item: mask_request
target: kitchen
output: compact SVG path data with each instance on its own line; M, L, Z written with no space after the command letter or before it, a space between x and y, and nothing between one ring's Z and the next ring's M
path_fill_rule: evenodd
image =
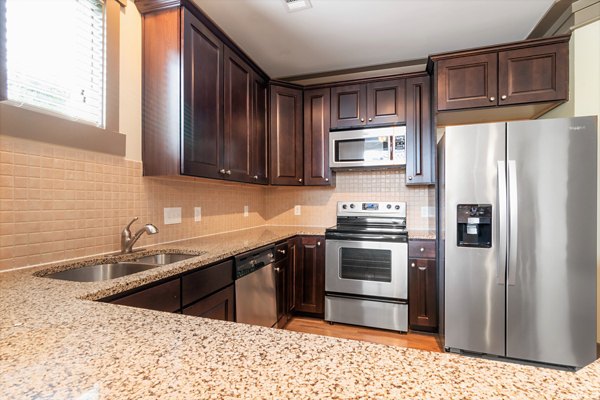
M3 310L0 393L7 398L52 397L156 397L175 392L177 397L432 397L542 397L593 398L599 389L597 362L573 372L343 340L135 308L79 299L116 301L178 278L177 302L169 311L180 312L202 301L184 299L186 280L218 268L224 260L284 241L290 255L295 245L302 258L305 298L294 292L292 304L324 315L322 292L326 245L325 230L337 224L338 203L369 208L376 204L406 203L404 221L409 240L408 257L424 265L440 265L434 248L425 258L411 255L410 240L435 246L436 200L434 157L435 131L427 127L429 119L414 119L430 103L415 101L415 93L431 95L438 67L450 59L444 52L489 45L487 52L497 52L501 43L521 41L537 29L539 38L564 14L577 21L570 37L544 38L544 45L568 46L569 100L533 102L530 108L496 106L478 113L466 111L436 112L437 126L531 118L556 106L541 118L598 115L598 22L586 23L598 2L577 2L568 5L539 1L519 36L460 46L454 45L421 53L421 58L431 57L416 66L388 65L366 74L346 68L376 63L336 65L305 71L268 73L272 77L298 76L297 82L274 81L263 109L257 95L248 103L226 102L214 109L223 119L208 120L214 131L233 132L236 122L228 122L227 106L253 110L246 118L271 110L261 130L269 132L270 155L244 163L225 154L211 166L197 161L202 148L181 163L179 127L180 98L195 94L169 84L180 79L157 54L172 52L177 46L176 11L200 21L196 27L211 25L196 9L196 5L219 25L203 35L222 42L232 83L241 76L234 67L245 64L266 66L275 54L263 45L264 56L237 31L246 17L261 26L260 9L250 6L227 23L233 2L202 1L167 6L156 1L106 1L107 18L120 17L120 30L106 35L119 38L117 56L106 60L106 126L118 127L107 137L66 143L60 132L64 125L44 123L40 118L30 118L26 127L18 122L32 111L0 103L2 183L2 249L0 282ZM324 104L318 92L329 86L329 102L355 100L369 112L369 103L351 96L345 82L360 78L365 86L374 85L382 75L384 84L404 79L401 123L382 123L406 127L406 167L330 172L328 142L318 135L319 122L354 128L365 121L334 121L327 106L312 130L322 146L306 147L307 93L313 93L313 107ZM132 249L166 250L196 257L111 281L80 283L34 276L101 261L120 250L122 229L137 215L132 232L147 224L155 224L159 233L142 235ZM328 3L313 0L313 8L288 14L279 0L262 11L284 18L307 15ZM224 314L236 303L231 294L219 303ZM291 62L281 53L270 68ZM207 140L222 141L235 144L232 134ZM307 161L305 149L317 150L312 162ZM191 41L200 52L211 52L204 44ZM236 285L228 274L223 289ZM334 75L309 74L326 70L339 71ZM151 15L167 18L152 26ZM117 261L138 257L134 254L114 257ZM439 324L426 319L415 326L431 323L436 331ZM147 140L151 135L168 135L156 141ZM270 186L251 183L269 178ZM225 92L218 98L240 99ZM398 89L379 91L385 97ZM416 154L430 157L416 163ZM424 152L413 152L418 141ZM149 39L154 25L157 37ZM143 62L145 56L160 62ZM186 174L213 178L189 178Z

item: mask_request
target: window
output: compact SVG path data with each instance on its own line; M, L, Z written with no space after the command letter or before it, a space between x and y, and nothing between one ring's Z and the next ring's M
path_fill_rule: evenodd
M102 0L6 0L6 53L7 99L14 102L40 108L61 114L82 122L90 123L99 127L104 127L104 13Z
M126 0L0 0L0 134L122 156L126 154L126 137L119 132L120 16L126 5Z

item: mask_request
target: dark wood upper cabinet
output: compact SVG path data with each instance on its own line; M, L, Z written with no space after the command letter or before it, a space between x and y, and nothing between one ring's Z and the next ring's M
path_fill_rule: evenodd
M437 66L437 84L438 102L437 107L439 111L468 108L496 106L497 102L497 53L485 54L440 60Z
M501 120L534 119L568 99L569 61L569 34L555 37L536 39L430 56L427 69L435 78L435 103L438 125L450 125L496 121Z
M367 84L356 84L354 85L337 86L331 88L331 129L339 129L366 126L367 102Z
M405 79L396 79L377 82L372 82L367 84L367 125L380 125L401 124L405 122Z
M184 175L258 183L267 183L266 156L267 149L266 130L267 100L266 85L267 76L246 56L209 19L190 3L174 1L164 4L157 1L136 2L143 15L143 119L142 144L144 175Z
M568 94L568 43L562 43L558 45L539 46L499 52L498 56L499 64L498 86L499 104L504 105L545 101L567 100Z
M295 311L320 315L324 313L324 292L325 270L325 240L324 236L301 236L296 254L295 287Z
M329 141L330 119L330 88L304 90L304 181L305 185L331 185L332 181L331 170L329 167Z
M406 185L418 185L431 184L435 183L435 131L432 127L432 120L430 100L430 78L428 75L406 79L406 149L407 153L406 174Z
M262 184L268 184L268 127L267 123L268 113L268 86L265 80L254 73L253 82L253 88L252 92L253 96L252 141L252 145L250 154L251 158L251 171L252 181Z
M274 185L303 185L303 136L302 123L303 95L301 89L275 85L270 85L270 182Z

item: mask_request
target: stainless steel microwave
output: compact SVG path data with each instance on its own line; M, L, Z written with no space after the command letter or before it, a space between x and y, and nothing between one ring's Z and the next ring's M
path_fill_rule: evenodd
M358 130L338 131L333 131L329 133L330 141L330 168L335 169L366 167L389 167L406 165L406 126L396 126L394 127L374 128Z

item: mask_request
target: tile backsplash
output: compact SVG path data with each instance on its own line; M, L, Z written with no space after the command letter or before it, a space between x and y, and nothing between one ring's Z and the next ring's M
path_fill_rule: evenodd
M154 223L160 231L156 236L142 236L137 246L162 243L215 233L266 225L331 226L335 224L335 202L343 200L388 201L407 201L409 229L434 229L434 217L422 216L422 208L433 208L435 203L433 187L405 187L404 170L390 170L337 173L337 187L267 187L202 179L182 178L158 178L142 177L142 163L117 157L0 135L0 270L39 264L116 251L120 249L120 232L133 216L140 217L131 230L136 230L146 223ZM182 223L164 225L164 209L168 207L182 207ZM194 207L201 207L201 222L194 222ZM294 215L294 205L301 205L301 216ZM244 218L244 206L248 206L248 216Z

